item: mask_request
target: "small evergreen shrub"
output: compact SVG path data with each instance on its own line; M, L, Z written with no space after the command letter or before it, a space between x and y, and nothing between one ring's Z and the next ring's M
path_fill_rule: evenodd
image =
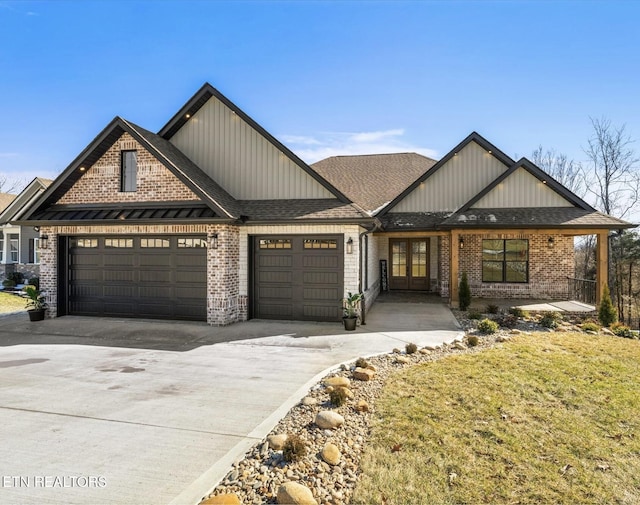
M293 434L288 436L286 441L283 447L283 457L286 461L290 462L294 462L298 461L303 458L306 454L307 450L305 441L301 437L297 435Z
M584 331L590 331L599 332L600 328L600 325L594 322L590 321L586 322L585 322L579 327Z
M498 315L494 320L498 323L500 327L508 328L510 329L516 327L519 321L518 317L511 314Z
M14 288L16 285L15 281L11 279L5 279L2 283L3 287L8 288Z
M467 275L466 272L463 272L459 285L459 306L460 310L465 311L468 309L471 303L471 293Z
M605 284L602 299L599 305L598 312L598 319L603 327L608 327L617 321L617 312L613 305L610 295L609 288Z
M329 393L330 401L334 406L339 407L345 404L347 400L347 393L344 387L336 387Z
M479 320L482 318L482 314L477 310L475 309L471 309L473 310L469 310L467 315L469 319L474 320Z
M470 347L474 347L478 345L479 343L479 338L475 335L469 335L467 338L467 345Z
M357 359L355 363L355 367L360 368L366 368L370 365L369 364L364 358L361 357Z
M635 335L629 327L619 322L614 322L610 327L611 331L617 336L627 338L635 338Z
M488 304L486 307L486 313L491 314L498 314L499 312L499 306L495 304Z
M558 326L558 322L562 320L562 316L557 312L547 312L540 318L539 324L545 328L554 329Z
M481 333L486 334L492 334L497 331L499 327L498 323L490 319L486 318L478 323L478 329Z
M24 281L24 274L21 272L12 272L8 274L7 275L7 279L12 280L13 280L15 284L14 285L22 284Z
M527 318L531 315L528 312L520 307L510 307L508 313L518 318Z
M28 284L31 285L35 286L39 291L40 287L40 281L39 277L33 277L28 280Z
M406 354L413 354L417 352L417 345L413 343L407 343L405 347Z

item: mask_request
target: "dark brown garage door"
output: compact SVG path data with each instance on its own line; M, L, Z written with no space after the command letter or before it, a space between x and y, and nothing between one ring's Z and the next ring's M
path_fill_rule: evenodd
M69 237L68 242L68 313L79 315L198 320L206 320L206 269L207 261L206 236L151 236L121 237Z
M253 238L254 268L253 293L253 318L326 321L336 321L341 319L341 299L343 295L343 236L262 236Z

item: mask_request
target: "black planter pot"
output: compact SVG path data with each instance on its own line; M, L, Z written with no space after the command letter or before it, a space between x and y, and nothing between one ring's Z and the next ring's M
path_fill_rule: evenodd
M40 321L44 320L45 313L45 309L31 309L33 310L28 310L30 321Z
M349 331L353 331L356 329L357 317L343 317L343 319L345 330Z

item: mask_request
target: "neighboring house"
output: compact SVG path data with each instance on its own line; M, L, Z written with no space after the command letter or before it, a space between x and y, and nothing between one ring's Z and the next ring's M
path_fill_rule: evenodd
M0 276L17 270L23 273L28 277L39 276L39 232L32 226L23 226L16 223L23 215L29 205L51 184L51 180L40 178L35 178L17 195L11 195L13 197L0 213Z
M329 158L310 167L214 88L206 83L156 135L117 116L28 209L19 223L41 228L41 285L49 292L50 316L81 315L205 320L218 326L252 318L336 321L341 316L340 301L346 291L365 293L368 306L383 288L434 291L456 304L459 274L467 271L475 295L517 297L566 297L567 276L573 276L573 235L596 234L598 238L600 290L606 278L606 238L609 230L634 226L597 212L525 159L514 161L474 132L439 162L412 153ZM387 261L388 277L381 278L381 259Z

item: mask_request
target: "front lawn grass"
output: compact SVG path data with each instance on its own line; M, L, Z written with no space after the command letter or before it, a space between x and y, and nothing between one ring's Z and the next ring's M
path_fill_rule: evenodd
M379 400L370 442L361 462L362 474L351 503L396 505L413 504L640 504L640 341L572 333L537 333L520 336L500 346L480 353L456 355L398 372L389 379Z
M0 292L0 314L1 314L19 311L25 309L26 300L18 296L6 293Z

